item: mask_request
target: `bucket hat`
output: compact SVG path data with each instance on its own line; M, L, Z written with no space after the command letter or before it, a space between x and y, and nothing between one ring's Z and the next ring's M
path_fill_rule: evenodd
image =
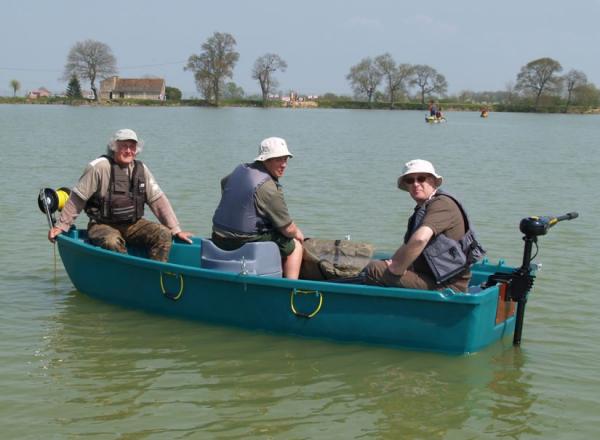
M288 149L287 143L284 139L277 137L270 137L261 141L258 151L258 155L253 161L265 161L272 158L282 157L286 156L292 158L293 156Z
M406 175L419 173L422 174L428 174L432 175L435 179L436 188L437 187L441 186L443 181L443 177L437 174L432 163L426 160L419 159L415 159L405 163L402 175L398 179L398 188L408 192L408 188L403 179Z
M136 153L141 153L143 149L144 145L144 141L141 139L139 139L135 131L131 129L119 129L112 135L107 145L107 154L111 155L117 148L116 142L119 141L132 140L137 143L136 148Z
M130 129L121 129L116 131L113 137L114 140L117 141L132 140L136 142L138 142L138 138L136 132Z

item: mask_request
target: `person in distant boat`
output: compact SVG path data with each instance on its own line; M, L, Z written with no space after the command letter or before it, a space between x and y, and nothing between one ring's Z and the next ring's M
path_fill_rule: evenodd
M441 107L438 103L437 108L435 113L435 117L438 119L443 119L443 116Z
M270 137L262 141L259 147L258 154L253 163L240 164L227 176L221 180L222 195L213 217L212 241L221 249L232 250L240 248L245 242L272 241L278 245L283 261L283 275L293 280L298 278L302 261L304 234L290 217L279 181L284 174L289 160L292 156L284 139L277 137Z
M438 107L432 99L431 101L430 99L428 108L430 115L431 116L435 118L438 111Z
M398 188L408 192L417 204L414 212L409 221L403 244L389 260L379 260L371 262L365 270L367 284L389 287L401 287L428 290L441 290L448 287L461 292L467 291L471 276L470 265L485 253L477 241L467 215L461 203L453 196L439 189L443 180L442 176L437 174L433 166L429 161L418 159L406 162L402 175L398 179Z
M143 148L143 141L138 139L137 133L130 129L122 129L115 132L107 146L107 153L88 164L66 203L56 224L48 233L48 238L52 243L61 232L67 232L83 209L90 218L87 231L89 240L92 244L121 253L126 253L128 244L142 246L146 248L149 258L160 261L167 261L172 243L172 237L177 237L185 242L191 243L191 233L182 231L177 218L167 197L160 188L148 167L136 158ZM160 222L160 225L143 218L145 204L147 204Z

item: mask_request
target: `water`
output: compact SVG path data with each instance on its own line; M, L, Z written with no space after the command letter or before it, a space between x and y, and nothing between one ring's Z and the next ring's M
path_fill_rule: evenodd
M447 124L426 125L421 112L167 108L116 108L4 105L0 106L0 158L2 181L0 196L0 266L3 271L0 287L0 421L3 438L34 439L92 438L97 439L244 439L551 438L590 439L599 433L600 387L597 366L600 362L597 280L600 206L597 196L599 157L596 151L600 120L597 116L499 114L481 120L476 113L449 113ZM474 355L458 357L287 337L170 319L101 303L75 291L46 237L47 223L35 204L39 187L73 186L87 162L103 153L109 134L121 127L135 128L147 144L140 158L147 162L170 199L184 228L206 236L219 195L219 179L239 163L254 158L259 140L274 135L285 137L295 155L282 182L290 212L307 236L371 241L380 250L392 251L399 245L412 204L407 194L394 188L403 163L417 157L431 160L445 179L444 187L464 200L492 262L502 258L514 266L521 263L522 243L517 224L522 217L580 211L579 219L559 224L540 240L538 259L543 265L527 307L522 349L514 349L508 339Z

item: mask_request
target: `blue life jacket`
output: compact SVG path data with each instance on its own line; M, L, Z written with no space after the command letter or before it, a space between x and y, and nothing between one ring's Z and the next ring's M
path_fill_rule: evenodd
M238 165L227 179L223 189L221 199L212 219L214 226L225 231L244 234L259 234L273 229L272 225L268 219L260 216L257 210L255 202L255 194L258 188L272 177L262 166L252 163Z
M107 195L106 193L105 197L99 197L99 190L90 197L84 208L87 215L93 220L99 223L113 224L126 223L134 223L144 216L144 205L146 202L146 186L144 168L141 161L135 160L133 169L130 179L127 167L123 168L116 163L112 157L104 155L111 165L111 169Z
M485 255L485 251L478 242L464 207L454 196L439 189L432 198L416 209L415 213L409 219L407 231L404 238L404 243L407 243L411 236L421 225L431 201L441 196L446 196L453 200L460 209L465 223L465 235L458 241L451 239L442 233L432 238L423 251L423 255L436 280L436 284L441 284L459 274Z

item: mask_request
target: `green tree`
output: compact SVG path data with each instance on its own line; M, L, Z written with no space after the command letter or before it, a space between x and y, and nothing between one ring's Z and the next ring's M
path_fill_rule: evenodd
M19 81L15 79L14 79L10 81L10 86L13 90L13 97L17 97L16 96L17 91L21 88L21 85Z
M66 92L66 96L72 99L78 99L82 98L82 95L81 86L77 76L73 75L72 75L67 87Z
M441 95L444 95L447 91L448 84L444 76L436 71L437 70L427 65L415 65L412 69L413 75L410 84L418 88L421 99L421 103L425 104L425 97L433 93Z
M68 80L74 75L82 79L90 80L90 87L94 95L94 99L98 100L98 95L95 83L96 79L103 79L111 76L117 74L116 64L116 60L109 46L101 42L90 39L84 41L78 42L70 49L64 71L63 79Z
M182 97L182 93L180 89L173 87L167 86L165 89L166 100L171 101L180 101Z
M378 86L380 85L383 75L371 57L367 57L362 59L359 63L351 67L350 71L346 77L350 84L354 92L356 97L366 97L370 107L372 106L372 101Z
M233 78L233 70L239 58L239 53L235 51L236 41L231 34L215 32L201 47L203 51L200 55L193 54L189 57L188 62L184 70L191 70L194 74L198 91L202 93L207 100L213 102L218 106L224 84L225 78Z
M580 86L587 84L587 76L583 72L576 70L572 69L564 76L563 81L567 91L567 100L566 105L565 112L568 111L569 106L571 102L574 89Z
M234 82L227 82L224 87L223 92L223 96L225 99L238 100L244 98L245 94L243 88L239 86Z
M268 102L268 95L274 91L278 86L278 81L273 77L273 73L278 70L284 72L287 68L287 63L277 54L268 53L256 59L252 72L252 78L258 80L261 87L263 106L266 106Z
M412 74L412 67L408 64L404 64L396 65L395 61L389 53L386 53L375 58L375 64L381 73L386 84L386 89L390 104L390 109L393 109L398 92L402 92L406 95L407 89L407 84Z
M561 78L556 74L563 70L561 64L555 60L547 57L534 60L522 67L517 77L515 89L522 92L532 92L535 96L535 108L537 109L542 93L547 92L547 93L556 92L560 89Z
M595 85L590 83L586 83L579 86L576 86L573 90L573 103L580 106L591 108L596 108L600 107L600 91Z

